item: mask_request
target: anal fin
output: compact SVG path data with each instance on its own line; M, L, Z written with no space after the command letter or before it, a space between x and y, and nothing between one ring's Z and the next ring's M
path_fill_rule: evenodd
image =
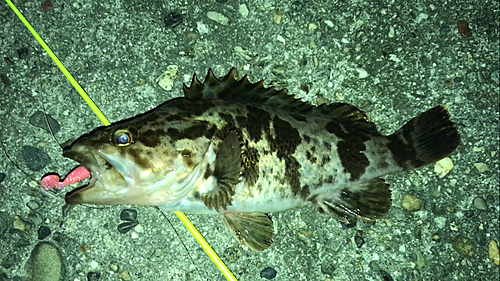
M344 188L338 192L320 195L316 197L314 203L321 213L326 213L346 224L352 224L352 218L358 218L367 221L372 221L383 218L389 211L391 204L391 193L388 186L383 179L375 178L361 184Z
M274 234L274 230L273 223L266 213L249 213L227 212L223 214L223 220L225 224L231 231L239 243L247 246L252 250L260 252L270 247L272 243L272 238Z

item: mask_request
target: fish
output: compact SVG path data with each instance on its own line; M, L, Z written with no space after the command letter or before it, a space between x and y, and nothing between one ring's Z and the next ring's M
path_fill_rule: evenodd
M90 171L91 177L87 185L68 192L65 197L67 204L120 205L124 204L157 206L163 210L205 215L219 215L239 243L255 251L263 251L271 246L275 230L269 214L311 205L321 213L326 214L346 224L359 220L371 222L385 217L391 208L391 190L381 176L418 168L435 162L454 152L460 144L460 136L446 109L440 105L429 109L410 120L393 134L383 135L361 110L347 103L334 103L315 106L289 95L287 90L264 86L264 80L252 84L246 75L239 79L236 69L232 68L225 76L217 78L210 68L203 82L194 74L189 86L183 85L184 96L169 100L151 111L104 127L100 127L80 137L63 149L63 156L74 160Z

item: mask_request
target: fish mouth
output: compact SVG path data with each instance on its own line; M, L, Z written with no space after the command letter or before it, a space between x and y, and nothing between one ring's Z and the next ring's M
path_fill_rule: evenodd
M91 147L79 144L75 144L63 151L63 156L71 159L79 163L89 171L91 176L87 185L77 188L66 194L65 199L66 203L71 204L87 204L110 205L115 205L110 198L114 197L110 186L110 182L115 186L126 181L123 177L105 158L100 155L99 151Z

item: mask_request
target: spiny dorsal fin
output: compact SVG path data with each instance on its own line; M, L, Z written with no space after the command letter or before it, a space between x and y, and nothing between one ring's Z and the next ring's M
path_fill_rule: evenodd
M297 114L305 116L312 116L334 121L344 125L352 127L369 134L380 135L373 123L369 122L366 115L354 106L343 103L324 104L319 106L315 106L297 99L288 93L287 89L277 90L272 87L265 88L263 80L253 83L249 81L247 75L238 80L236 68L232 68L227 75L220 79L216 77L210 68L203 83L194 74L189 88L184 84L183 89L185 98L192 100L204 100L217 99L234 101L236 103L252 104L269 107L279 110L285 111L292 114Z

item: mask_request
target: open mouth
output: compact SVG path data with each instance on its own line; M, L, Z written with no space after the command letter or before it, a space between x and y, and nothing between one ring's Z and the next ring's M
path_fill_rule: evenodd
M105 192L106 181L106 177L110 175L111 170L114 170L111 164L98 154L100 153L92 148L87 147L83 145L76 144L69 149L64 149L63 156L67 157L81 164L81 170L78 170L90 177L88 184L73 190L67 193L65 199L68 204L75 204L90 203L93 201Z

